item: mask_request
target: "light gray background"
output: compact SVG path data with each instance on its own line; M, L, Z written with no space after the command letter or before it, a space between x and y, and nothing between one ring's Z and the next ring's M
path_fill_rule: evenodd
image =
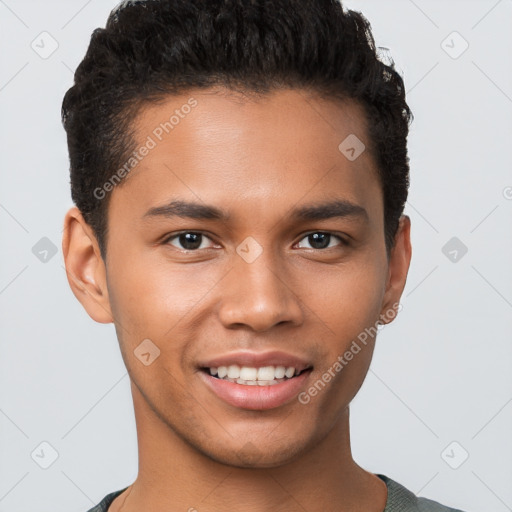
M349 0L344 5L362 12L371 21L377 45L388 48L405 80L409 103L415 115L409 139L412 182L406 212L412 219L413 258L399 318L380 332L370 372L351 408L353 451L356 461L367 470L388 475L416 493L471 512L512 511L512 157L510 148L512 143L512 0L435 1L429 0ZM50 1L0 0L0 68L1 152L0 224L2 236L0 267L1 350L0 359L0 511L86 511L110 492L132 483L137 473L136 436L128 378L120 354L113 326L94 323L68 289L60 246L64 212L71 206L65 136L59 120L62 97L72 83L72 72L84 55L93 28L103 25L115 2L95 0ZM56 255L42 263L31 250L45 236L59 249ZM454 263L441 250L455 236L469 249ZM45 60L30 45L49 52L52 41L42 33L46 30L60 46ZM39 465L51 462L51 449L41 442L48 442L59 456L46 470ZM465 39L470 45L459 57Z

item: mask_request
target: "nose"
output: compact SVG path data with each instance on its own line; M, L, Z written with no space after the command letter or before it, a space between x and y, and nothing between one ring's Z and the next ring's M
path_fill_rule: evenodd
M226 328L239 328L243 326L259 332L264 332L279 324L300 325L303 321L303 311L298 296L291 288L286 275L264 251L255 261L249 263L235 255L234 260L234 266L225 278L225 285L218 311L220 320Z

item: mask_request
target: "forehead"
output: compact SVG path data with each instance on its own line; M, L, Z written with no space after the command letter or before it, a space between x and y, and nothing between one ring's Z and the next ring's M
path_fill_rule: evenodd
M220 88L207 90L193 90L142 108L135 120L137 161L118 190L114 189L112 201L129 200L134 209L141 211L168 202L171 194L223 205L249 203L253 212L299 202L303 199L313 200L331 194L359 203L365 203L377 213L382 207L380 186L370 146L364 109L357 103L326 100L302 90L280 90L261 96L247 96Z

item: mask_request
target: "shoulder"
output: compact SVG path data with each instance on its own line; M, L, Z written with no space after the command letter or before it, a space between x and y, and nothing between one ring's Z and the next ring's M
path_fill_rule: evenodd
M86 512L107 512L109 507L117 496L119 496L122 492L126 490L128 486L120 490L115 491L105 496L102 501L95 506Z
M422 497L418 497L402 485L388 477L381 474L376 474L386 483L388 490L388 498L384 512L464 512L459 509L451 508L429 499Z

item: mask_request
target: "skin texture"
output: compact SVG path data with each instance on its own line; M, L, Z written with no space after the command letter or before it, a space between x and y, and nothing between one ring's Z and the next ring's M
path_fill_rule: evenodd
M303 389L315 383L359 335L395 310L403 290L411 258L410 219L403 215L389 261L385 249L382 193L368 139L364 113L357 104L324 100L300 90L279 90L260 98L246 97L217 87L167 98L164 102L143 108L136 120L138 148L161 122L192 97L198 102L113 191L108 216L109 233L106 262L102 260L94 234L75 207L65 216L63 250L70 287L89 315L97 322L114 322L125 364L130 375L138 435L139 471L136 481L112 504L110 511L151 510L217 512L228 510L259 511L352 511L383 512L388 494L381 479L357 465L350 454L349 404L362 385L371 361L376 338L369 337L367 345L306 405L295 399L279 407L264 411L240 409L227 404L210 391L199 377L197 362L241 349L259 352L277 349L305 358L314 367ZM367 209L368 220L338 217L324 220L293 221L289 215L292 208L333 199L346 199ZM142 218L147 210L177 199L216 206L230 213L228 221L179 218ZM355 161L349 161L337 147L350 134L355 134L368 148ZM134 355L134 349L148 337L160 349L160 355L147 367ZM249 264L235 250L249 236L262 247L261 255ZM173 233L185 230L204 233L200 248L188 251ZM307 234L332 232L327 248L318 248ZM344 246L337 234L350 243Z

